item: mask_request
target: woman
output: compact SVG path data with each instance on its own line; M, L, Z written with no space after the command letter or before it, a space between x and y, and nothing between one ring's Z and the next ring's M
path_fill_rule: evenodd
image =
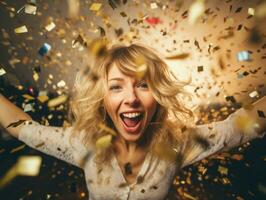
M19 126L6 128L10 133L32 147L46 153L73 164L84 169L90 199L164 199L173 180L176 170L193 163L217 152L231 148L257 137L262 137L265 130L266 122L265 118L258 116L257 111L266 112L266 102L265 97L258 101L249 110L242 108L223 121L206 125L194 126L188 122L193 120L193 113L179 102L184 93L182 89L184 84L179 82L170 72L167 66L152 50L140 45L133 44L129 46L115 46L100 56L94 66L89 71L78 76L75 85L76 93L71 105L73 115L75 120L72 127L62 128L43 126L31 120L31 117L24 113L1 95L0 100L0 122L5 128L13 122L21 120L28 120ZM112 136L111 145L99 145L101 140L107 136ZM244 119L249 125L240 126ZM103 149L98 146L105 146Z

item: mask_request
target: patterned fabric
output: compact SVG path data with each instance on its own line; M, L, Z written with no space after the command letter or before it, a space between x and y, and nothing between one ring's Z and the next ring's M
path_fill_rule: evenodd
M72 127L64 128L45 126L41 125L34 121L29 121L23 124L19 135L19 139L31 147L72 164L83 168L89 193L89 200L150 200L161 200L165 198L173 180L177 167L180 168L177 163L165 161L160 159L156 156L148 152L142 165L136 180L133 184L128 185L126 180L115 156L111 159L111 165L99 170L94 161L95 155L87 152L93 152L84 146L81 140L82 134L70 140L70 136L72 132ZM226 150L241 144L258 136L256 132L243 133L234 126L235 113L244 112L242 108L240 110L229 116L226 120L205 125L196 126L190 134L186 134L185 142L183 146L176 148L180 150L182 157L181 167L184 167L222 150ZM85 157L87 162L81 164Z

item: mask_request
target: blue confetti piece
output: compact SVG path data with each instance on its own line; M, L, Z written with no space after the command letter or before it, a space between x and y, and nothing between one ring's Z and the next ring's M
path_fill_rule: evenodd
M241 72L237 74L237 78L240 79L244 77L243 73Z
M250 55L248 51L242 51L237 53L237 57L238 61L250 61Z
M51 47L48 43L44 43L42 47L39 49L38 53L42 56L43 56L48 53L51 49Z

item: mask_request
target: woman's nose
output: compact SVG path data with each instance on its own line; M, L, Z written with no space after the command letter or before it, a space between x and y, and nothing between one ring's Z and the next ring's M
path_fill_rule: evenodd
M134 90L129 90L131 91L127 91L127 94L125 99L125 103L129 105L134 107L139 105L140 101L136 94Z

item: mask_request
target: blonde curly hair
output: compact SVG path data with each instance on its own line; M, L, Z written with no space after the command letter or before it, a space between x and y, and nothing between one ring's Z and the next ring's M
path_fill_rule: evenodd
M74 117L74 134L79 134L83 129L86 133L83 139L85 145L95 145L96 140L107 133L104 131L100 131L98 125L103 122L106 126L115 130L115 128L112 121L106 112L104 106L103 101L107 88L107 76L110 65L115 64L125 75L136 76L138 72L137 70L139 63L139 59L144 60L147 67L144 77L153 96L159 105L142 139L138 145L148 145L149 151L153 153L156 145L162 143L172 146L176 146L182 139L182 127L184 127L188 120L193 121L193 115L192 111L183 105L181 99L185 95L190 95L185 92L184 87L189 83L179 81L170 70L165 62L157 55L153 49L144 46L140 44L132 44L128 46L122 45L117 45L112 47L100 57L97 58L93 67L84 71L78 73L74 87L75 92L71 104L71 110ZM110 153L113 147L111 145L109 148L100 150L97 155L97 163L101 164L105 164L109 162L111 157Z

